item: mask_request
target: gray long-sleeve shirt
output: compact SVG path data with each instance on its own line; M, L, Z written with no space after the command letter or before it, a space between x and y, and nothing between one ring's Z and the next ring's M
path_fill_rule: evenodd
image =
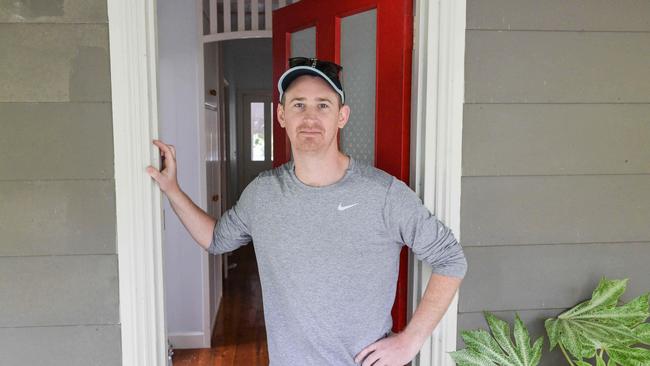
M270 366L317 365L355 365L354 356L364 348L389 333L392 326L391 309L395 298L400 248L405 244L411 248L417 258L431 264L433 273L464 278L467 266L462 249L449 228L432 215L419 198L406 184L380 169L358 162L352 158L343 178L329 186L315 187L304 184L295 175L293 161L261 173L246 187L237 203L218 220L208 252L218 254L231 251L253 240L261 283Z

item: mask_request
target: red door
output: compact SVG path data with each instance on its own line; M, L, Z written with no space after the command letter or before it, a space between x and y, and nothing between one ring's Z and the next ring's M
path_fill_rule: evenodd
M357 159L370 163L408 183L409 175L409 148L412 35L412 0L303 0L273 12L273 76L275 85L286 68L288 58L294 56L316 57L320 59L335 61L343 66L342 83L346 92L346 102L351 108L351 117L339 136L339 148ZM400 255L400 267L395 302L392 309L393 331L398 332L405 328L406 323L408 251L405 245ZM283 128L276 121L273 125L274 145L274 167L283 164L291 159L290 143ZM274 88L274 101L279 101L279 92Z

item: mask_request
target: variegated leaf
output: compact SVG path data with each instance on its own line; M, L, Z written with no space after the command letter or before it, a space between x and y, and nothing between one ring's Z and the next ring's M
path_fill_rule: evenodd
M472 331L462 332L461 336L469 349L477 353L485 355L500 366L517 366L509 360L508 359L501 349L496 341L491 337L489 333L483 330Z
M628 279L620 280L611 280L603 278L593 293L592 298L563 313L556 319L546 319L545 326L550 341L551 351L558 342L574 357L578 360L595 357L597 349L605 349L612 346L629 346L638 342L639 338L643 336L645 329L641 328L638 333L631 329L646 320L650 314L649 311L648 294L640 296L621 306L616 306L619 299L625 290Z
M597 350L593 343L586 338L585 337L581 337L581 345L582 355L581 353L582 358L586 358L589 359L595 357Z
M545 320L545 326L547 334L549 337L549 349L552 351L559 341L560 333L559 320L554 318Z
M540 360L541 360L543 343L543 337L539 337L535 342L532 348L532 357L530 361L529 365L535 365L539 364Z
M467 349L464 349L459 351L450 352L450 355L454 361L458 366L497 366L488 357L481 354Z
M601 322L610 322L618 324L622 324L628 327L633 327L645 321L648 316L649 298L649 294L644 294L632 300L624 305L607 309L603 309L599 311L593 311L580 315L571 317L572 319L587 320L597 320Z
M559 318L565 318L578 316L585 313L602 308L609 308L616 305L620 297L624 293L628 279L620 280L609 280L605 278L602 278L597 288L593 291L591 300L587 301L560 315Z
M584 337L589 339L597 349L604 348L609 345L632 344L636 343L636 335L631 329L622 324L605 324L597 322L593 322L576 320L571 323L574 327L580 331Z
M528 333L517 313L515 316L514 335L516 347L516 351L518 355L520 360L526 365L531 364L534 355L526 352L530 344L530 338Z
M561 332L560 341L562 344L571 355L578 359L582 358L583 351L582 350L582 346L584 343L581 339L581 334L577 332L575 328L570 325L568 321L562 320L560 322L560 334Z
M638 342L643 344L650 345L650 323L645 323L639 325L633 329L633 331L636 337Z
M650 365L650 349L637 348L623 347L612 347L607 350L608 355L617 363L624 366L646 366Z
M531 348L528 331L517 314L515 316L515 329L514 333L515 343L511 341L509 324L488 312L483 312L492 334L482 330L465 331L461 332L461 336L465 342L467 349L449 353L458 366L468 366L536 366L540 362L543 343L543 337L539 338Z
M494 338L502 349L515 365L528 365L524 363L518 352L515 351L515 348L510 338L510 328L508 323L500 319L488 312L484 312L484 316L486 320Z

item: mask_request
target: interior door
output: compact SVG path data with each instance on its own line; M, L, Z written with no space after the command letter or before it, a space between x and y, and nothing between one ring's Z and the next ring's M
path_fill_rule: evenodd
M346 92L346 101L351 107L350 120L339 136L339 148L360 161L366 161L408 183L409 171L410 91L413 26L412 0L303 0L273 12L273 69L275 86L288 64L288 57L303 56L335 61L343 66L342 83ZM408 254L406 245L401 252L399 276L396 293L396 298L392 311L394 333L403 330L406 325ZM284 131L277 122L272 125L275 141L273 166L279 166L291 159L290 143ZM274 88L274 101L279 101L279 92Z
M273 104L271 102L271 93L267 91L246 91L240 94L241 117L240 126L243 155L243 159L240 163L241 171L240 182L239 186L240 192L261 172L272 168L272 156L273 140L271 124Z

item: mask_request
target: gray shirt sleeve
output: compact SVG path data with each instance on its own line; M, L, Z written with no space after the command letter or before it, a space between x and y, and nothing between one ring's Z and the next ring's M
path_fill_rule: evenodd
M212 254L221 254L232 251L252 241L251 226L251 214L254 209L255 196L257 177L247 185L240 196L239 200L218 219L213 230L213 234L212 241L207 251Z
M410 187L394 176L388 189L384 211L384 217L389 235L398 244L405 244L411 248L417 259L424 261L432 266L432 272L442 275L463 278L467 270L467 263L461 246L454 236L450 228L440 221L423 205L422 201Z

